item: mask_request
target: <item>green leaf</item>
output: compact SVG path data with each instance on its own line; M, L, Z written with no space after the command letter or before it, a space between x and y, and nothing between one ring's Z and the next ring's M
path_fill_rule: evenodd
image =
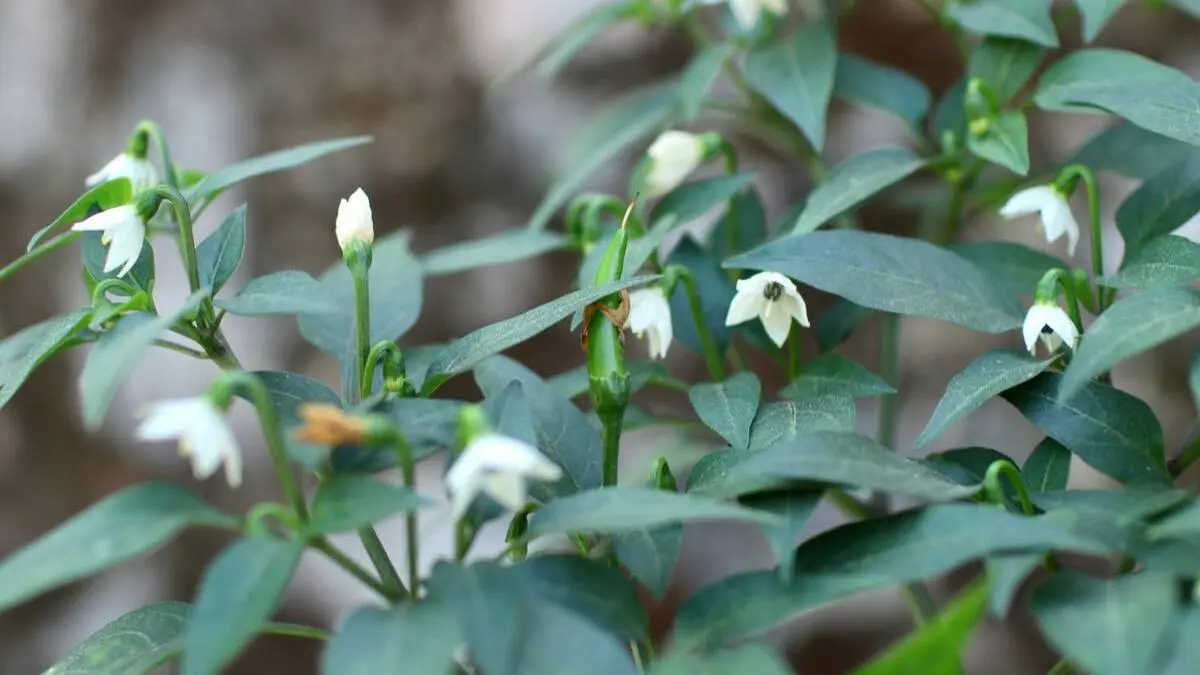
M452 376L470 369L485 358L499 353L540 333L569 315L577 309L624 289L655 280L657 276L640 276L574 292L560 298L527 311L515 317L483 327L455 341L441 351L434 359L423 384L424 395L431 393Z
M973 133L967 135L967 148L977 156L1004 167L1021 176L1027 175L1029 168L1028 135L1027 123L1024 114L1019 111L1007 111L999 114L996 118L992 119L985 133L979 136Z
M520 229L500 232L496 234L455 244L429 252L422 257L421 263L427 276L436 276L452 274L487 266L504 264L528 259L561 248L564 242L563 235L537 230Z
M761 451L743 452L719 471L707 473L700 482L694 474L688 486L689 493L719 497L735 496L772 486L780 480L810 480L878 490L932 500L956 499L976 492L977 488L961 485L920 463L896 454L871 439L851 433L819 431L786 438Z
M296 270L283 270L250 280L233 298L215 300L214 305L234 315L255 316L278 314L339 314L344 312L329 292L328 286L317 281L304 272Z
M637 2L618 2L616 3L604 3L585 13L564 30L558 33L553 40L539 50L532 63L536 65L536 73L540 78L551 79L558 74L580 53L605 31L624 20L633 16L638 6Z
M968 641L983 615L988 596L989 588L987 583L977 581L965 589L932 621L894 645L881 655L854 671L854 675L959 675L963 672L961 659L966 650Z
M1037 45L1026 40L1001 37L986 37L971 53L968 68L968 77L980 79L994 91L1001 105L1007 103L1025 84L1036 70L1043 58L1045 50Z
M919 240L869 232L840 230L819 232L777 240L727 261L724 267L775 271L865 307L907 315L934 318L985 333L1005 332L1021 325L1023 312L1013 296L993 283L983 272L964 259L947 250Z
M320 484L313 499L309 526L314 533L326 534L353 530L376 522L398 513L418 510L428 502L407 487L390 485L370 476L341 474L330 477Z
M873 314L873 310L861 306L839 297L818 318L814 327L820 353L826 353L836 348L849 339L855 329L867 318Z
M776 522L773 516L737 506L699 497L637 486L612 486L582 492L555 500L541 507L531 518L528 533L531 538L545 535L581 531L609 534L687 521L710 520L738 520L754 522Z
M757 377L751 372L740 372L723 382L695 384L689 391L689 398L701 421L724 438L733 448L749 448L751 427L758 409L761 396L761 385Z
M950 571L967 562L999 552L1027 552L1035 550L1060 550L1099 554L1107 550L1103 545L1082 537L1046 517L1025 517L1011 514L989 505L941 504L841 526L806 541L796 550L796 582L785 584L774 570L756 571L728 577L699 590L681 604L676 618L674 642L678 647L708 645L756 634L820 605L851 594L924 579Z
M932 454L918 461L964 486L979 486L985 479L988 468L996 461L1005 461L1012 462L1011 458L1000 452L990 448L978 446L972 446L952 449ZM1011 497L1016 498L1015 492L1006 482L1002 489Z
M1024 245L1010 242L976 242L952 246L950 250L972 263L992 278L1002 283L1009 293L1015 296L1033 296L1038 283L1048 270L1059 267L1064 267L1064 263L1052 255L1032 249Z
M375 675L382 673L440 674L449 672L455 663L455 651L463 640L454 605L435 597L390 608L364 606L353 613L326 647L322 655L321 672L327 675Z
M506 357L496 356L481 362L474 370L475 380L486 397L498 395L514 380L520 383L520 390L528 406L529 421L536 438L536 446L564 469L564 478L551 487L538 483L531 486L531 493L541 500L600 486L602 470L600 460L602 452L599 432L569 400L559 395L537 375L522 365Z
M939 100L934 112L933 127L933 138L942 139L950 132L960 143L967 133L967 125L965 105L965 93L968 79L964 77L956 81L950 88L945 91Z
M49 234L59 226L73 224L96 212L105 210L129 203L132 199L132 188L129 180L124 178L104 182L89 189L61 214L51 222L33 235L27 245L26 252L31 251L44 241Z
M101 426L110 403L129 372L157 338L186 314L195 311L209 294L208 288L203 288L189 295L172 313L157 317L149 314L135 313L123 316L112 329L102 335L88 354L79 379L79 389L82 399L82 410L86 429L95 430Z
M369 277L371 326L369 343L398 339L413 326L422 309L423 268L409 251L407 231L402 231L374 243ZM322 296L338 308L336 313L305 314L299 315L299 325L302 334L312 345L341 360L355 353L355 297L352 278L345 263L339 260L321 276Z
M881 109L896 115L913 127L918 127L930 108L932 95L923 82L902 70L850 53L842 53L838 55L833 95L844 100Z
M1063 571L1035 588L1032 600L1033 613L1048 641L1058 650L1088 671L1097 675L1112 675L1159 672L1154 666L1160 650L1171 636L1177 591L1174 579L1169 575L1145 573L1106 580L1091 578L1078 571Z
M975 360L951 379L943 396L926 426L914 443L914 447L920 448L932 441L954 423L976 410L999 393L1031 379L1044 371L1052 362L1037 360L1026 353L1009 350L996 349L987 352Z
M1050 14L1051 0L973 0L969 2L956 2L946 8L947 17L965 29L980 34L1023 39L1050 48L1057 48L1059 44L1054 24Z
M68 520L26 547L0 561L0 610L8 609L46 592L105 570L119 563L155 549L189 525L237 527L236 520L203 503L195 494L173 485L162 483L144 483L126 489L109 496Z
M236 271L242 260L245 248L246 236L246 207L244 203L223 220L217 230L200 242L196 249L196 262L201 286L210 288L215 296Z
M924 166L926 161L905 148L893 147L881 147L860 153L845 160L832 170L827 179L812 192L803 211L792 230L793 234L801 234L814 231L825 223L905 178Z
M838 394L856 398L892 394L897 391L886 382L860 364L839 354L826 353L803 365L797 378L780 392L780 397L796 400L809 396L818 391Z
M39 365L60 351L69 340L88 324L93 311L88 307L64 314L24 328L0 341L0 408L13 397L29 376Z
M650 675L791 675L793 671L782 659L765 646L757 644L746 644L731 649L701 654L682 649L670 651L662 658L654 663L648 672Z
M765 209L757 190L749 188L733 198L731 206L709 236L709 249L718 261L761 244L767 238L767 223Z
M1194 636L1200 633L1200 609L1193 604L1180 607L1177 612L1173 630L1173 645L1165 652L1161 667L1155 671L1163 675L1187 675L1195 668L1195 664L1200 661L1200 641L1195 640Z
M569 167L551 187L528 221L527 226L531 229L544 229L556 212L573 197L588 178L598 169L627 148L646 139L667 124L678 113L678 90L676 81L668 81L633 92L609 107L589 123L567 165Z
M772 402L761 405L751 428L750 450L764 449L785 438L790 438L801 432L832 431L850 432L856 428L856 411L853 397L839 391L823 390L808 392L796 399Z
M819 153L824 147L827 111L833 88L838 57L833 29L827 21L817 20L802 24L788 37L775 43L766 43L749 51L745 59L743 74L748 83L800 129L813 148Z
M1007 615L1017 592L1024 581L1042 562L1043 554L1011 553L989 557L984 563L990 586L989 609L994 616L1002 619Z
M702 316L719 351L727 349L733 338L733 328L726 326L724 321L729 305L735 294L735 286L721 266L714 252L703 247L690 236L685 235L666 259L667 265L679 265L688 268L695 283L700 300ZM669 300L669 304L674 322L674 339L697 353L703 353L684 284L677 284Z
M1144 129L1127 121L1122 120L1094 135L1066 164L1077 163L1087 165L1095 171L1111 171L1127 177L1145 180L1159 173L1167 167L1181 161L1195 150L1193 146Z
M776 557L781 579L790 583L794 575L794 550L798 544L812 514L823 498L824 490L803 490L789 489L755 493L741 497L740 502L745 506L774 515L780 519L778 523L758 525Z
M1051 438L1046 438L1036 446L1021 469L1021 477L1031 492L1047 492L1065 490L1068 483L1071 458L1070 451L1060 443Z
M337 393L318 380L297 373L270 371L257 371L252 373L266 389L271 400L280 424L290 456L311 470L323 469L330 449L323 446L301 442L291 438L290 431L301 423L297 407L306 402L326 403L341 407L341 401ZM246 392L240 390L235 394L247 400Z
M1113 288L1132 288L1141 289L1191 283L1200 280L1200 244L1178 235L1163 235L1149 240L1135 249L1126 252L1121 268L1116 274L1103 277L1099 280L1100 284Z
M1085 43L1093 42L1114 13L1124 4L1125 0L1074 0L1074 1L1083 17L1083 27L1082 32Z
M1084 389L1064 403L1056 403L1063 376L1057 373L1043 373L1031 381L1005 392L1001 395L1036 426L1099 471L1123 483L1170 481L1165 466L1162 429L1152 410L1142 401L1122 391L1097 383L1089 383Z
M680 107L685 118L691 120L699 115L704 101L710 88L719 75L726 61L736 53L736 46L726 42L708 44L693 56L683 71L679 88Z
M1146 532L1147 539L1152 540L1195 537L1200 534L1200 502L1192 501L1184 507L1168 515L1150 526Z
M613 551L621 565L628 569L631 576L641 582L654 599L662 600L669 589L681 548L684 528L681 522L645 528L640 528L613 534L611 539Z
M373 141L372 136L357 136L321 141L272 152L238 162L211 173L192 188L186 192L187 200L193 204L204 196L210 200L223 190L254 177L295 168L332 153L362 145Z
M675 216L675 226L686 225L708 213L713 208L724 204L751 184L754 174L749 172L732 174L723 174L715 177L684 183L663 197L652 209L649 221L656 223L666 217Z
M1067 510L1079 513L1090 513L1102 516L1120 527L1135 525L1178 506L1190 498L1188 490L1151 486L1133 486L1124 490L1095 489L1091 490L1067 490L1030 494L1035 506L1048 511L1058 511Z
M191 622L185 630L183 655L181 661L181 675L217 675L246 647L260 627L272 615L288 584L304 549L304 541L296 539L284 541L265 534L258 534L239 540L223 551L206 569L200 580Z
M1080 343L1064 373L1058 400L1068 399L1080 391L1095 377L1110 370L1115 365L1188 332L1200 325L1200 294L1190 288L1164 286L1120 299L1101 314L1084 333Z
M404 435L417 459L426 457L439 450L453 446L456 442L458 430L458 415L463 402L445 399L401 398L389 402L385 410Z
M1113 85L1123 83L1127 85L1140 82L1160 82L1167 85L1184 88L1193 86L1192 79L1180 71L1133 52L1107 48L1081 49L1058 61L1041 75L1034 96L1037 106L1047 110L1085 112L1095 112L1091 99L1096 92L1102 92ZM1136 120L1131 120L1133 124L1144 126ZM1172 138L1172 134L1162 134Z
M646 610L639 598L635 588L620 571L601 562L574 555L538 555L511 566L518 582L526 586L533 594L585 617L607 631L628 640L644 640L647 636L649 628Z
M1122 203L1116 213L1117 226L1126 242L1127 249L1134 249L1152 239L1176 230L1190 220L1200 208L1200 153L1194 153L1147 180Z
M95 282L117 276L120 268L107 272L103 270L108 250L107 246L101 242L102 233L97 231L83 232L81 247L81 255L88 277ZM148 292L153 291L155 268L153 249L147 239L143 244L139 257L130 270L123 278L137 287Z
M154 672L160 664L178 654L191 608L186 602L163 602L142 607L127 613L103 627L74 648L61 660L42 675L138 675Z

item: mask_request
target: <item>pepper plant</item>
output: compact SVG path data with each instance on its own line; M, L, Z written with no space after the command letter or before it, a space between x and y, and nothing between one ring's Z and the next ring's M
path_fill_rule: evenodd
M853 672L870 675L962 672L965 645L981 620L1027 611L1060 657L1054 673L1184 674L1200 663L1200 502L1180 478L1200 456L1200 433L1172 440L1148 404L1124 390L1113 366L1200 328L1200 245L1173 232L1200 211L1200 86L1180 71L1131 52L1094 44L1116 9L1197 12L1191 1L912 0L934 18L960 49L961 80L938 96L908 72L840 49L838 26L869 2L623 0L600 5L539 54L536 70L550 77L596 36L618 23L678 27L694 40L694 55L681 72L600 112L571 165L520 229L416 256L407 230L376 240L369 196L353 190L331 225L343 256L318 278L284 269L226 288L241 259L253 203L227 215L213 234L197 243L192 224L229 186L370 142L350 137L272 153L206 173L177 164L157 123L138 124L122 154L87 179L83 195L31 238L26 254L0 270L0 281L64 246L79 249L91 303L17 331L0 342L0 404L9 400L37 365L69 349L87 349L78 390L85 425L99 428L130 369L152 348L213 362L214 380L191 398L148 403L137 437L179 440L199 480L221 471L231 489L242 482L244 452L226 425L225 413L237 398L254 406L279 496L236 515L214 508L185 486L164 482L135 485L109 496L0 562L0 611L148 552L190 527L223 528L232 542L208 566L191 602L159 602L120 617L65 655L47 673L145 674L176 658L182 675L218 674L260 633L320 639L323 673L636 674L789 672L782 658L754 637L790 618L857 593L897 587L912 611L912 631ZM577 252L580 270L556 299L443 344L413 344L404 337L421 316L423 280L562 250ZM993 336L995 345L945 382L943 398L915 442L898 438L899 335L911 316ZM668 588L686 522L733 519L758 528L776 556L775 566L716 580L683 600L666 635L650 635L647 615ZM221 331L226 316L295 315L303 337L340 364L339 384L243 364ZM332 627L282 624L273 615L303 555L325 556L376 595ZM904 143L867 148L831 166L826 148L828 110L834 100L891 113L909 130ZM926 450L947 429L999 397L1045 436L1038 444ZM793 207L769 214L734 141L748 136L793 161L814 185ZM1111 124L1064 158L1030 158L1027 129L1033 112L1111 118ZM630 430L670 425L682 445L704 449L693 462L663 455L644 476L621 471ZM582 347L577 368L554 375L503 352L547 330ZM417 512L449 497L454 556L421 569ZM921 227L880 234L860 206L923 189ZM614 194L582 191L591 173L629 150L642 155L624 190ZM1115 211L1121 246L1104 247L1102 172L1139 182ZM161 305L154 282L160 264L181 264L192 292L181 304ZM406 554L388 552L373 526L397 513L407 516ZM849 522L806 539L807 520L823 500L845 511ZM975 578L947 598L935 599L927 583L972 562ZM1068 489L1074 459L1113 479L1113 489ZM659 361L686 350L705 366L706 378L692 383ZM865 325L879 340L867 364L838 352ZM999 239L961 243L963 232L991 213L1005 223ZM504 551L480 550L477 533L493 520L507 526ZM857 399L877 399L877 429L864 434L855 415ZM355 532L371 564L361 564L330 536ZM455 400L441 391L452 378L473 378L478 394ZM1004 237L1039 226L1049 243L1039 251ZM154 258L151 237L174 239L178 261ZM416 464L445 466L444 481L418 485ZM686 417L655 406L672 395L691 403ZM1200 398L1200 361L1180 365ZM537 545L555 535L569 544L565 553ZM716 213L716 224L704 233L695 222Z

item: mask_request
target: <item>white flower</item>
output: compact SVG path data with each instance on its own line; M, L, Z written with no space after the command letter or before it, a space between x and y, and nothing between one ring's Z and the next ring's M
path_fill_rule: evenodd
M525 505L527 497L525 482L530 478L545 481L557 481L562 475L562 470L531 445L517 439L494 433L483 433L468 443L461 455L446 474L445 481L451 495L453 519L457 520L465 513L478 493L483 491L509 509L518 510Z
M1079 333L1075 324L1064 310L1057 305L1043 302L1035 302L1028 312L1024 321L1022 331L1025 344L1029 352L1035 355L1035 348L1039 337L1050 353L1056 352L1064 342L1073 350L1078 343Z
M746 30L753 28L758 23L763 9L776 15L783 16L787 11L787 0L728 0L729 7L738 23Z
M87 177L85 184L89 188L108 181L126 177L132 185L132 193L136 194L157 184L158 180L157 171L149 161L143 158L138 158L123 152L110 161L95 173Z
M1080 235L1079 226L1072 213L1065 195L1052 186L1039 186L1023 190L1013 195L999 211L1000 215L1008 219L1039 213L1043 231L1048 242L1054 242L1065 234L1068 241L1068 254L1073 258Z
M747 279L738 280L736 286L737 292L730 305L725 322L726 326L737 325L758 317L771 340L779 347L783 346L788 336L793 318L804 327L810 326L805 302L790 279L776 272L761 272Z
M702 162L705 154L704 143L700 136L677 130L668 130L659 135L646 152L651 161L650 168L645 178L647 197L655 197L663 195L678 187Z
M231 487L238 487L242 480L242 458L238 447L221 411L206 397L194 397L159 402L151 405L142 413L144 420L137 429L136 434L139 439L151 441L178 439L181 453L190 457L194 475L201 480L209 477L224 463L226 479Z
M369 199L362 189L358 188L348 198L340 200L336 221L335 232L338 243L344 252L353 241L361 241L369 245L373 242L373 220Z
M107 273L119 267L118 277L125 276L137 261L141 253L145 236L145 225L134 204L126 204L105 210L73 225L71 229L77 231L102 231L101 242L109 247L103 271Z
M630 292L630 306L627 325L639 339L648 332L650 358L660 359L665 358L673 336L673 330L670 307L665 294L661 288L651 287Z

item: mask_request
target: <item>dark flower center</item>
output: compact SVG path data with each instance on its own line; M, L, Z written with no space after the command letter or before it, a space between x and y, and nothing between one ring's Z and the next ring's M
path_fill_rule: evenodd
M1044 335L1052 334L1053 330L1047 325L1043 325L1040 332Z
M763 294L766 299L772 301L778 300L780 298L784 291L782 284L775 282L769 282L764 289Z

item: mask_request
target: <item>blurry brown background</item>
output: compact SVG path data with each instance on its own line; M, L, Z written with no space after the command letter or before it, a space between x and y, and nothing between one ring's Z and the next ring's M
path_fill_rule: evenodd
M253 154L333 136L373 134L375 144L326 158L297 171L257 180L223 197L198 226L202 237L235 205L249 203L250 243L238 280L289 267L319 274L337 255L332 229L337 200L361 185L371 197L377 230L414 228L413 247L423 251L471 236L521 225L566 161L569 138L598 106L622 89L676 70L688 58L687 43L674 33L626 26L612 32L553 83L523 79L490 94L487 85L598 0L366 0L350 3L274 0L146 3L129 0L0 0L0 259L17 258L29 237L81 192L83 179L122 148L129 129L144 116L163 123L177 162L207 170ZM159 351L143 361L111 410L103 435L88 435L79 427L75 383L82 352L47 363L0 414L0 557L124 485L156 476L193 484L174 448L133 442L134 410L146 400L197 393L214 374L210 366ZM120 614L157 599L189 599L202 567L226 541L197 531L150 557L0 616L0 674L39 673L75 643ZM423 319L406 344L444 340L561 295L572 277L570 256L557 255L429 282ZM842 673L909 628L904 608L891 592L865 595L811 614L767 635L808 675ZM911 0L863 0L841 33L841 47L908 69L939 94L962 72L952 46ZM987 346L1018 346L1016 334L984 337L922 319L903 322L900 445L906 448L924 425L950 377ZM77 271L77 251L69 250L22 272L0 287L0 335L86 302ZM770 552L753 530L712 525L689 531L676 588L655 624L668 626L670 606L694 587L739 569L770 565ZM1194 19L1127 6L1101 36L1101 43L1140 51L1194 74L1200 71ZM1170 452L1176 449L1194 408L1182 385L1192 345L1179 345L1117 369L1118 384L1150 400L1167 428ZM299 370L334 382L336 368L299 341L294 321L239 320L227 320L230 341L248 368ZM374 600L323 560L309 556L291 588L282 618L331 627L354 605ZM1027 621L1017 619L981 630L971 649L968 672L1000 675L1043 672L1052 659ZM987 444L1021 459L1039 438L1006 404L994 402L943 436L936 448ZM238 432L247 449L247 484L233 493L216 478L196 488L231 510L275 494L253 417L238 409ZM887 116L837 105L830 127L829 163L882 141L901 139L901 129ZM314 674L318 644L274 637L259 642L230 673ZM758 184L774 216L804 194L808 185L788 160L746 144L744 164L759 170ZM1059 158L1104 124L1102 118L1039 117L1030 139L1035 163ZM576 340L560 325L514 353L545 375L579 363ZM659 433L631 437L626 470L639 475L650 452L693 457L704 450ZM422 514L425 564L448 551L444 510ZM887 205L868 208L863 219L873 230L912 231L912 213ZM1042 247L1030 224L977 223L964 236L1000 236ZM186 282L168 263L159 271L160 307L183 296ZM849 354L876 368L870 323L846 346ZM631 156L596 176L590 187L619 190ZM1103 199L1108 219L1132 185L1108 176ZM699 361L676 346L670 367L699 376ZM391 549L403 556L401 528L389 522L381 530ZM838 523L836 513L822 511L810 527L815 531ZM874 429L873 402L859 406L863 431ZM1066 46L1078 45L1078 29L1071 21L1061 37ZM1081 466L1072 481L1095 485L1096 476ZM1115 265L1121 244L1112 236L1106 257ZM158 259L174 262L166 247Z

